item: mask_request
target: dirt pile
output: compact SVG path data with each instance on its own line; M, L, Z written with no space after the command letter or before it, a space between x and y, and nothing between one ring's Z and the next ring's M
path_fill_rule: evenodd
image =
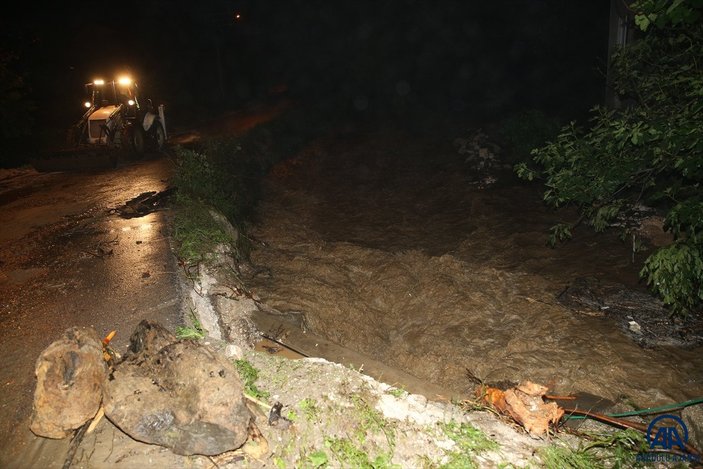
M237 372L233 365L200 343L193 341L180 341L161 326L143 321L133 335L129 355L116 366L106 386L104 400L105 414L116 426L136 440L168 447L177 454L188 455L196 454L215 455L239 448L247 439L252 418L243 400L243 388Z
M39 359L37 369L38 385L36 389L32 429L37 435L52 438L65 438L95 417L99 419L103 412L98 412L102 402L104 414L113 424L136 440L169 448L176 454L187 455L197 454L214 455L237 449L245 443L252 429L252 416L243 399L243 387L234 365L200 342L178 339L162 326L144 320L131 336L129 352L122 361L113 362L114 356L104 351L102 343L93 330L70 329L62 339L49 346Z

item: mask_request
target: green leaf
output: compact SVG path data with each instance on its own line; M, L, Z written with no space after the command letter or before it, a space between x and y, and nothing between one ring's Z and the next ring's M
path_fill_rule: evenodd
M327 465L329 460L327 455L323 450L319 450L309 454L307 458L308 462L315 468L323 467Z

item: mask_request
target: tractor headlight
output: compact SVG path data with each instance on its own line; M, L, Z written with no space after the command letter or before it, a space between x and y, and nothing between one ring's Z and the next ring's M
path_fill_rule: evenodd
M95 79L93 82L94 85L101 86L105 84L104 80L102 79Z
M129 106L133 106L135 103L135 101L131 99L130 98L127 102L127 103Z
M132 81L130 77L128 76L122 76L118 78L118 84L123 86L127 86L131 85Z
M87 101L85 103L84 101L84 105L86 108L90 108L91 106L91 102Z

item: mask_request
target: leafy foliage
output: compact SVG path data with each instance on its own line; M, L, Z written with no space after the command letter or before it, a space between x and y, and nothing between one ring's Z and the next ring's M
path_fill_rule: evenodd
M233 244L234 240L223 229L210 214L207 206L202 203L179 197L179 207L175 217L174 228L174 238L177 244L177 256L188 264L195 264L209 260L216 247L221 244Z
M205 336L205 332L195 312L192 309L191 311L190 319L192 323L192 327L190 326L180 326L176 328L176 338L181 339L202 340Z
M657 251L648 258L641 273L651 287L676 313L694 312L703 302L703 241L700 236L703 222L703 71L700 59L703 55L703 22L697 21L703 14L703 2L696 0L643 0L632 5L638 13L637 24L648 32L642 39L617 51L613 57L613 86L626 106L616 111L598 106L593 109L589 128L585 129L573 123L563 128L554 140L531 153L538 169L523 163L516 165L518 175L526 180L543 179L546 187L543 199L552 207L577 206L581 215L577 221L552 227L552 242L569 238L574 226L586 220L597 232L606 229L618 215L634 204L646 203L667 211L665 228L675 236L675 243Z
M213 218L209 212L210 207L225 216L240 233L245 232L245 223L251 220L261 194L262 180L274 164L292 155L321 130L319 125L327 125L328 121L311 122L302 115L303 109L290 111L270 122L255 127L242 136L207 140L197 148L177 148L175 184L178 189L175 231L179 257L191 264L206 261L218 244L230 243L239 257L247 257L249 248L247 236L239 236L234 241Z
M549 140L554 138L559 132L559 125L557 121L547 116L539 110L533 109L521 112L510 116L502 121L498 133L499 137L509 150L509 155L514 161L523 160L529 157L532 149L543 145Z

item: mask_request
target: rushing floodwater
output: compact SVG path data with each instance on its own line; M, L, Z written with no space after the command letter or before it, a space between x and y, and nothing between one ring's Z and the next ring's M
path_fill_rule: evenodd
M629 246L618 241L616 234L596 235L585 229L566 245L554 250L545 245L546 233L557 217L541 204L539 188L501 181L485 188L472 182L475 178L449 145L431 145L400 138L365 136L317 143L274 170L254 235L269 245L254 252L253 262L269 268L272 275L256 277L253 287L266 304L283 312L302 312L313 332L459 393L472 389L466 370L489 382L531 380L546 384L559 393L583 391L614 399L626 395L642 406L703 395L703 354L700 349L642 349L606 319L578 315L558 303L554 297L577 277L591 276L637 288L637 265L632 265Z

